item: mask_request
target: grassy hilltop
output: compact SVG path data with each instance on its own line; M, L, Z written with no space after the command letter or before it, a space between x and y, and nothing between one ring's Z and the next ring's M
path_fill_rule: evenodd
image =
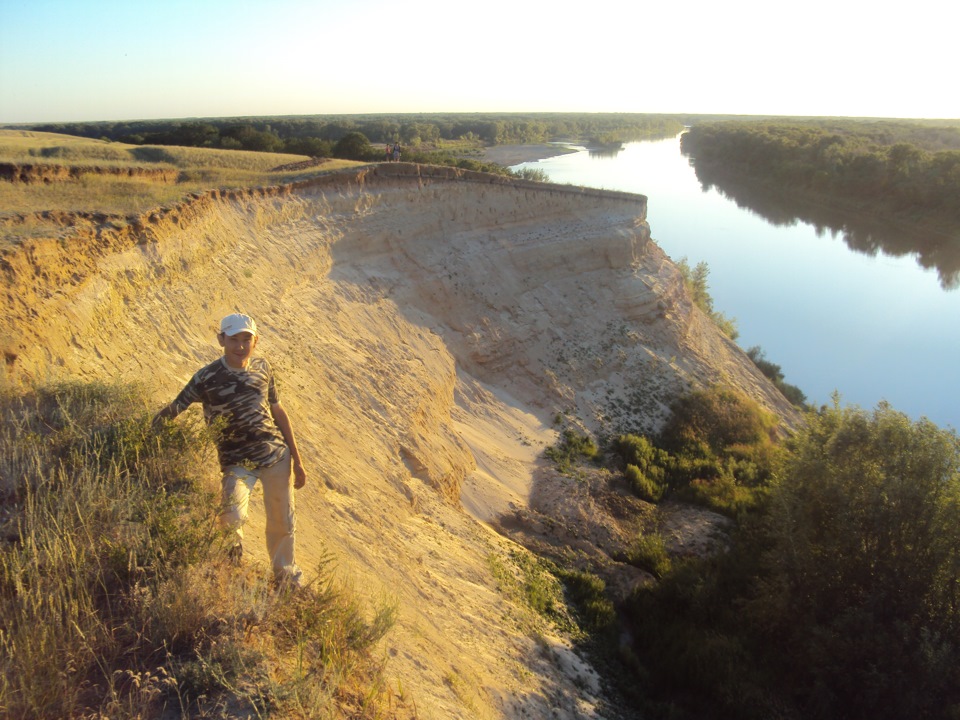
M0 242L9 242L17 237L56 236L61 228L58 217L77 212L102 214L120 220L179 202L193 193L216 188L246 188L279 184L358 164L354 161L339 159L314 160L306 156L204 148L141 146L54 134L14 130L0 130L0 164L7 172L32 176L33 182L0 182Z

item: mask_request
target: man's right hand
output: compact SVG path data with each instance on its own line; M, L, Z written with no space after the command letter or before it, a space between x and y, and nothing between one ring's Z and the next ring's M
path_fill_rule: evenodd
M168 419L172 419L176 417L177 414L172 405L168 405L158 412L154 417L151 423L151 427L154 432L160 432Z
M293 467L294 477L294 488L299 489L305 486L306 482L306 472L301 462L296 462Z

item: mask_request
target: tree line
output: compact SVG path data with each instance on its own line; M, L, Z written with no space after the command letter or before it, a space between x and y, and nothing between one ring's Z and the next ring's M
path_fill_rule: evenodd
M478 145L529 144L561 139L600 144L674 135L682 130L683 124L676 116L617 113L579 114L572 113L492 114L347 115L278 117L52 123L31 125L32 130L137 144L192 146L298 154L319 157L333 156L337 143L349 135L359 133L372 143L383 144L399 142L405 146L439 145L444 142L465 141Z
M791 192L809 192L839 200L858 209L898 214L914 220L921 219L937 224L960 223L960 123L929 124L871 121L812 120L808 121L758 121L714 122L696 126L682 136L682 152L694 159L697 168L707 167L722 175L748 177L759 184L772 185Z

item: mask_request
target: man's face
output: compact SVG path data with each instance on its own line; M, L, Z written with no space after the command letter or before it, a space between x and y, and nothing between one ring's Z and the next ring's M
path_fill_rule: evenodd
M258 338L249 332L241 332L231 336L221 333L218 337L219 343L224 349L224 354L228 365L237 368L245 368L256 346Z

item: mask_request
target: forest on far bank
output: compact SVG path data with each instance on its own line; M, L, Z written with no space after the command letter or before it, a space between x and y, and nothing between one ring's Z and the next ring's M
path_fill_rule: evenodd
M863 211L880 213L940 226L954 232L960 222L960 121L927 122L830 120L758 121L712 122L695 126L682 137L682 151L693 158L698 171L720 182L724 179L748 179L750 183L791 193L812 193Z
M170 145L275 152L322 157L332 157L337 143L352 134L360 133L372 144L400 143L410 149L424 145L436 150L450 145L473 146L507 144L535 144L557 139L600 145L674 135L683 129L684 124L678 116L616 113L546 113L524 114L501 113L330 115L52 123L17 126L37 131L66 134L138 145Z

